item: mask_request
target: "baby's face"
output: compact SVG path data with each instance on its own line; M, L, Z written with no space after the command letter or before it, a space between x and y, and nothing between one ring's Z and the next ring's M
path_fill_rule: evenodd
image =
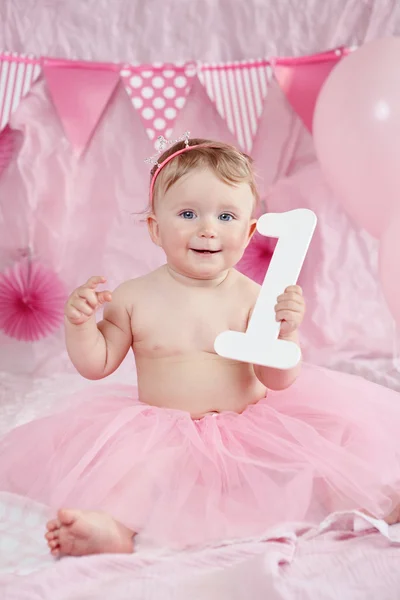
M163 248L166 254L168 263L174 270L187 277L199 279L210 279L217 278L225 271L238 263L254 231L256 221L252 216L255 201L249 185L242 183L232 186L221 181L210 169L197 169L177 181L158 202L153 215L148 218L150 234L154 242Z

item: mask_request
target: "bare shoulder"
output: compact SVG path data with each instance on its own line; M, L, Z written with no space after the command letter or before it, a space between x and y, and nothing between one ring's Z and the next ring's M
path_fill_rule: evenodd
M113 299L112 301L123 306L130 312L133 306L141 299L145 299L147 294L151 291L160 279L160 269L157 269L145 275L127 280L120 284L112 293Z
M239 304L241 309L245 312L246 323L248 324L259 294L261 289L261 286L245 275L235 270L235 274L232 279L233 289L234 287L233 294Z
M247 301L249 305L253 306L258 296L261 289L260 285L245 275L234 269L234 277L232 281L232 285L237 289L235 291L238 293L242 300Z

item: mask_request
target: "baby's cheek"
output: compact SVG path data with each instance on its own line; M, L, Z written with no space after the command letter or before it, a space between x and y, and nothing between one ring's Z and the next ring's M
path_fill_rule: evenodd
M242 227L241 227L236 230L231 232L230 239L232 246L237 247L235 248L247 246L246 245L248 241L247 229Z
M185 232L182 227L177 227L177 228L170 232L168 236L168 240L170 245L174 245L178 246L182 244L183 240L184 242L188 236Z

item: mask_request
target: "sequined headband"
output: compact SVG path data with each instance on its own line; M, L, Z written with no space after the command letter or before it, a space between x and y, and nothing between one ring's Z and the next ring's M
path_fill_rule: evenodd
M150 206L153 207L153 194L155 182L158 175L164 166L174 158L179 155L193 148L199 147L195 144L190 146L189 141L190 132L187 131L179 138L175 140L166 140L163 136L159 136L157 140L159 146L157 154L145 159L145 162L157 166L157 169L154 173L151 181L149 194ZM186 146L168 156L163 162L159 163L158 160L159 156L165 151L166 147L173 145L183 140Z

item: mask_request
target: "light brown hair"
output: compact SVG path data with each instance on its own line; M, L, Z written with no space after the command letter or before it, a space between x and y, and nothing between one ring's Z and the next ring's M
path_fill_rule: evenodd
M148 207L150 212L162 194L165 194L179 179L195 168L210 168L220 180L230 185L242 183L248 183L255 200L255 207L259 201L259 196L256 185L252 158L231 145L220 142L198 138L189 139L189 146L197 146L175 157L163 167L155 181L153 193L153 206ZM171 155L185 147L184 141L179 141L163 153L158 159L159 165ZM151 172L152 179L158 167L154 166Z

